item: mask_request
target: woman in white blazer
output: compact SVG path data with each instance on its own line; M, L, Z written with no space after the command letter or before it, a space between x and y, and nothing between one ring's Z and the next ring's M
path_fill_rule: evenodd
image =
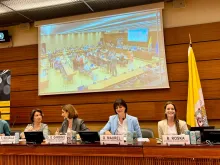
M188 128L186 122L177 118L177 110L175 104L171 103L173 102L168 101L165 105L164 107L165 113L165 119L158 122L158 132L159 138L162 138L162 135L177 135L184 134L187 129L188 131Z

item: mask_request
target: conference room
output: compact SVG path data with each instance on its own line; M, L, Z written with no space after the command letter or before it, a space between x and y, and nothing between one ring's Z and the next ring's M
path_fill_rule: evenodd
M218 107L220 97L219 90L219 45L220 13L218 9L220 5L219 1L208 2L204 0L176 0L168 1L114 0L56 1L44 0L44 3L31 1L27 5L24 0L0 1L0 108L2 125L8 125L11 135L19 133L19 144L0 144L0 164L121 164L215 164L219 164L219 146L209 139L203 140L200 144L168 145L163 145L163 138L160 139L161 129L159 122L174 116L174 128L181 128L180 133L174 129L175 137L187 136L188 132L185 128L193 132L199 131L190 127L200 127L200 133L204 132L203 127L209 127L213 132L217 131L220 125ZM71 117L81 126L83 125L83 132L97 132L102 141L104 137L120 137L116 135L119 129L118 124L115 131L108 130L112 135L105 130L103 134L99 134L111 120L111 116L117 116L120 124L132 120L133 135L137 135L140 129L142 136L136 139L133 144L123 145L110 144L105 146L98 142L90 144L78 142L80 134L76 136L76 143L70 144L50 144L46 142L47 137L65 137L68 133L68 123L69 116L65 116L69 111L64 108L73 106L75 117ZM31 127L35 121L41 123L39 129L45 139L42 144L25 143L25 139L21 137L21 133L34 132ZM194 87L195 78L190 77L196 73L192 69L198 70L197 83ZM114 108L118 98L125 101L127 108L125 108L123 101ZM167 102L172 102L172 112L168 110ZM126 110L124 116L118 114ZM191 94L197 89L197 95ZM191 98L199 97L199 101ZM132 128L127 124L126 129ZM170 129L162 132L174 131ZM196 59L193 64L193 55ZM82 131L78 130L72 134Z

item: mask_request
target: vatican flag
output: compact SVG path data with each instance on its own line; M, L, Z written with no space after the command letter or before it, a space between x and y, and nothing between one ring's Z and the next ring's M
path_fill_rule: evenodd
M188 91L187 110L187 114L186 118L187 124L191 126L191 127L195 127L208 126L208 122L206 112L203 94L202 90L199 76L198 72L195 58L194 54L191 43L188 50L188 68L189 72L188 87Z

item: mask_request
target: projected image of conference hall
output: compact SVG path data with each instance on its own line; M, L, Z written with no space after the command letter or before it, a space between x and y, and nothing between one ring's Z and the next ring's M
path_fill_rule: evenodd
M103 17L84 20L80 20L69 23L46 25L40 26L39 69L39 94L51 94L68 92L73 93L124 90L158 88L165 88L169 86L167 76L166 62L164 50L163 30L160 11L143 11L141 12L127 13Z

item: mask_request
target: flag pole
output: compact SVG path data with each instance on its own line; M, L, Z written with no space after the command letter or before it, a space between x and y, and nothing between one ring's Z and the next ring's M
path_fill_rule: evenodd
M187 124L191 126L191 127L200 126L198 127L204 126L208 126L208 121L206 113L205 104L201 85L198 71L194 54L192 47L192 42L190 32L189 34L189 38L190 42L188 52L188 70L189 74L188 85L188 89L187 108L187 114L186 116L187 120Z
M192 48L192 44L190 32L189 34L190 45Z

